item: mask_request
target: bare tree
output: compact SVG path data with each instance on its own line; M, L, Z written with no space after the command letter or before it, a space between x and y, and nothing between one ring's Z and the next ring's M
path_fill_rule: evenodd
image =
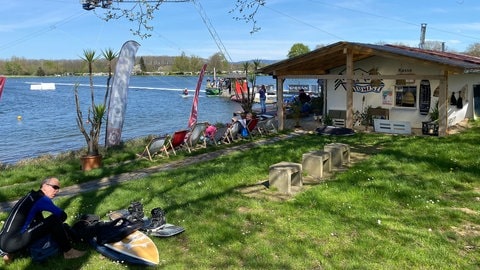
M465 53L469 55L480 57L480 43L476 43L469 45Z
M83 6L84 9L89 10L94 10L100 18L106 21L121 19L136 22L136 28L131 30L133 34L138 36L143 39L151 36L151 32L154 28L149 22L155 18L155 12L160 8L163 3L170 2L190 2L194 3L199 0L144 0L116 1L115 5L113 1L105 0L85 0ZM256 24L255 16L261 6L265 4L267 0L232 0L235 1L235 6L228 12L233 15L233 19L245 21L252 24L252 29L251 33L259 31L260 29ZM98 14L101 12L96 12L96 7L101 7L106 11L102 14Z

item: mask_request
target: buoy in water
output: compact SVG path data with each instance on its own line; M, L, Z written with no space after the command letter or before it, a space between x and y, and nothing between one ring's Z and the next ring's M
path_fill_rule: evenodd
M20 115L18 115L17 118L17 120L22 120L22 116Z

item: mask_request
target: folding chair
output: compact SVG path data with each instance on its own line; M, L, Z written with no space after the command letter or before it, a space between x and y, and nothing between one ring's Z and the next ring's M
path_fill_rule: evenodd
M190 153L197 145L201 145L204 148L206 148L206 144L205 131L207 127L208 123L209 122L204 122L200 123L196 123L192 129L188 134L185 142L188 150Z
M144 151L140 154L136 155L140 158L144 158L148 157L149 160L152 161L154 156L159 154L160 153L165 152L166 155L169 156L167 149L167 146L170 140L170 136L166 135L168 136L152 138L148 144L145 147Z
M252 118L248 124L246 128L247 128L248 134L251 139L253 139L253 134L252 134L255 130L259 121L259 119L257 118Z

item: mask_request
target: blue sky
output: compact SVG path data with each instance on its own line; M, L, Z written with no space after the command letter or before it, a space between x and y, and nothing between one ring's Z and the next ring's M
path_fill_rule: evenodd
M313 49L318 45L326 45L340 41L371 43L383 42L388 43L402 42L411 46L419 46L421 23L427 23L426 40L445 42L446 48L462 52L471 44L480 42L480 0L336 0L267 0L265 7L261 7L257 15L257 23L261 30L251 35L252 25L244 22L234 20L229 12L235 5L236 0L198 0L201 4L205 12L232 60L237 61L256 59L280 60L285 58L292 45L300 42ZM176 56L182 53L207 58L219 51L199 13L192 3L163 3L151 24L154 28L151 38L145 39L134 36L129 29L136 28L136 24L123 19L106 22L98 18L104 12L99 7L96 12L83 10L79 0L36 0L8 1L4 0L0 12L0 59L9 59L14 56L32 59L78 59L85 48L99 50L110 48L118 51L123 43L128 40L135 40L141 44L137 55L165 55ZM124 3L115 3L113 7L127 5Z

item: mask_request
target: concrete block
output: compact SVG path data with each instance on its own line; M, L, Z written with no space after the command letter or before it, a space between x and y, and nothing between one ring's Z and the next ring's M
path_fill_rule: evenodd
M331 154L331 158L332 166L339 167L346 165L350 163L350 148L348 144L338 143L332 143L324 146L324 151L332 153Z
M296 186L301 187L303 186L302 173L302 164L289 162L282 162L269 166L269 185L277 188L280 192L290 194L292 193L292 186Z
M323 178L324 171L330 172L332 164L331 159L331 152L323 151L319 151L313 151L306 153L302 155L302 169L308 174L314 177Z

